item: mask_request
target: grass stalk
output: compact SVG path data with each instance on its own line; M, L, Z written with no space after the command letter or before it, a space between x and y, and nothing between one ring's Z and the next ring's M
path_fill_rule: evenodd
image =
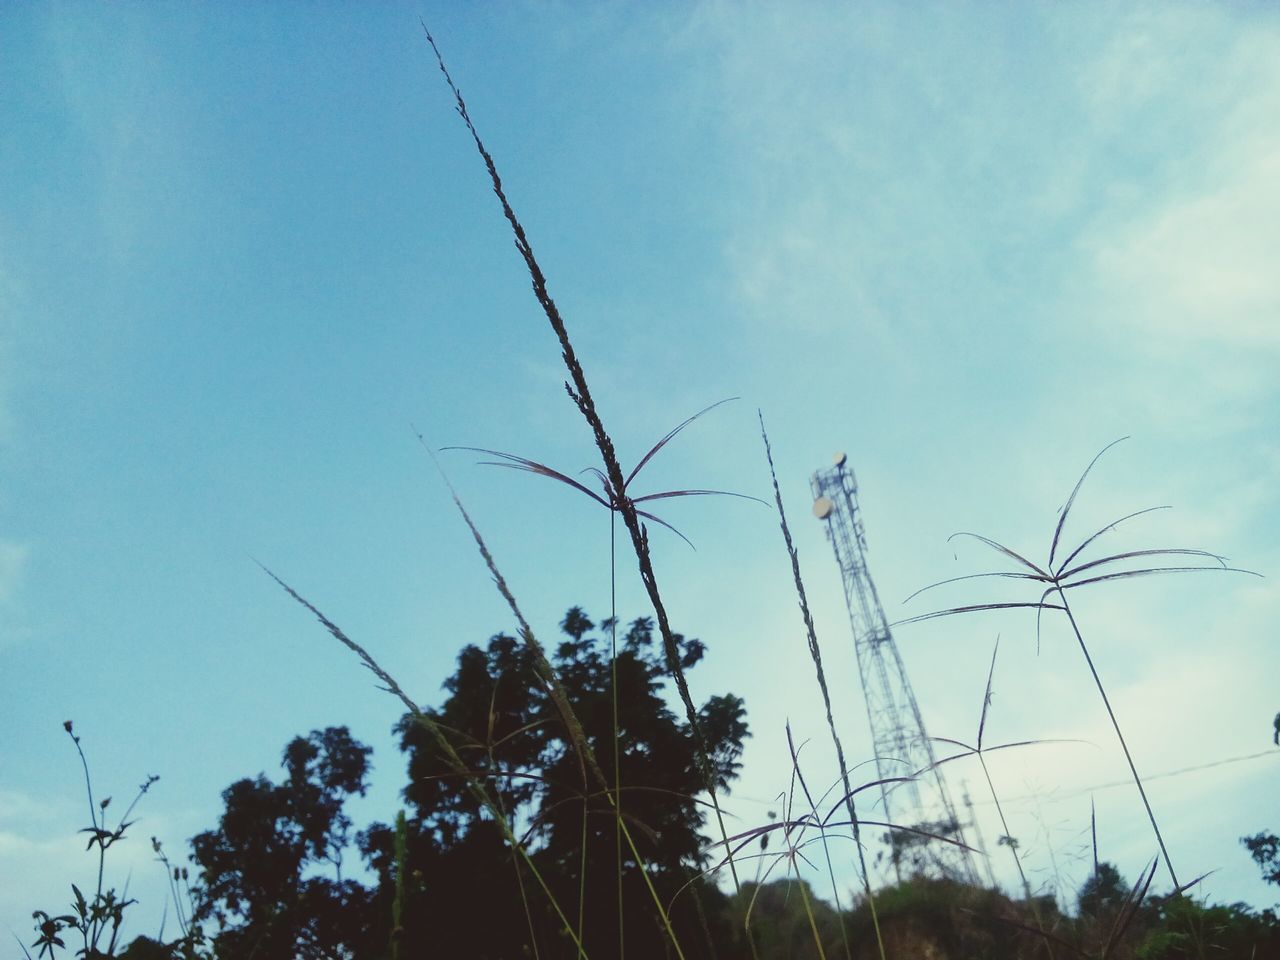
M534 960L539 960L539 952L537 942L537 934L518 858L513 848L512 853L512 864L523 911L525 916L530 938L530 945ZM581 902L582 898L580 893L579 925L578 930L579 956L584 955L584 944ZM496 789L494 796L503 816L509 818L501 791ZM488 746L489 769L498 769L492 742ZM397 875L397 896L400 896L401 889L400 879ZM398 831L397 836L397 849L400 842L400 836ZM580 872L585 878L585 868ZM398 820L397 827L399 832L400 821ZM403 810L399 816L403 819ZM585 851L585 842L582 847Z
M757 411L783 537L790 560L800 609L805 626L810 655L815 667L816 677L823 699L829 731L835 750L844 790L844 800L852 827L853 837L858 854L859 871L873 924L881 960L885 960L885 949L861 839L860 825L842 744L834 722L830 695L821 656L821 652L800 569L798 555L789 528L777 478L770 443L761 412Z
M460 90L453 81L434 38L423 22L423 28L441 71L454 97L456 109L467 128L488 172L494 193L513 232L516 246L527 268L535 296L559 342L563 359L571 381L565 383L566 391L590 427L612 489L623 492L627 482L611 439L601 419L563 319L549 292L546 280L525 231L507 197L494 160L484 145L470 116ZM658 624L668 668L684 707L707 791L711 799L722 840L728 836L718 799L716 780L695 706L680 661L679 648L660 593L649 550L647 533L631 500L620 495L618 508L631 539L642 579ZM731 857L728 861L735 889L740 887L735 865Z
M826 954L816 922L816 918L813 910L811 900L808 894L807 885L803 879L799 879L798 885L801 895L803 904L813 938L820 960L827 960Z
M1172 881L1175 894L1180 894L1182 890L1156 818L1121 727L1079 627L1064 593L1058 589L1064 611L1072 628L1120 744L1154 833L1163 859Z
M622 825L621 744L619 717L619 699L617 665L616 541L616 511L610 510L610 612L611 670L611 703L614 744L614 773L615 849L617 868L617 883L619 956L620 960L625 959L625 918L623 878Z
M392 927L389 944L391 960L399 960L403 928L402 922L405 893L405 873L407 862L407 819L402 809L397 814L394 839L394 860L396 873L392 906ZM523 887L521 889L523 900Z
M588 818L588 801L584 792L582 807L582 827L580 841L580 854L578 904L578 919L579 943L585 943L583 932L585 928L585 905L586 897Z

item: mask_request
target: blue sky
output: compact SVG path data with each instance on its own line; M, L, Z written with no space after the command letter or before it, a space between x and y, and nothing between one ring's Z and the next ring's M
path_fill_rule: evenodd
M1268 750L1274 713L1280 556L1280 281L1280 17L1267 5L535 5L6 6L0 14L0 662L4 748L0 772L0 875L0 921L26 936L30 909L55 907L91 868L73 832L84 824L77 763L60 723L75 719L101 791L122 798L149 772L161 775L116 866L142 900L134 932L154 931L163 897L145 837L159 834L173 853L218 816L220 791L237 777L275 771L290 736L341 722L375 748L375 785L356 818L392 818L404 768L388 734L397 706L253 562L267 563L365 644L423 702L433 702L459 648L512 626L409 423L433 441L508 449L572 471L594 463L590 433L563 393L559 355L416 20L426 14L525 222L624 460L636 458L683 417L724 396L742 397L698 422L645 471L646 491L698 485L768 495L755 409L766 414L850 753L865 759L869 743L836 568L809 507L808 476L843 448L860 476L873 572L892 618L925 611L931 600L898 601L930 581L989 568L979 548L946 542L955 530L977 530L1043 557L1057 510L1089 458L1117 436L1132 436L1102 460L1077 504L1077 536L1145 505L1174 505L1115 534L1115 547L1204 546L1268 577L1173 577L1110 585L1079 596L1080 615L1141 769L1152 775ZM992 641L1001 634L992 737L1078 737L1094 745L1045 747L993 762L1037 882L1072 890L1083 878L1090 789L1127 774L1073 638L1051 623L1038 656L1030 617L994 616L907 626L896 634L931 733L964 739L974 731ZM787 785L786 720L803 739L813 780L835 776L774 515L743 500L676 501L666 513L699 547L655 534L657 573L677 628L707 642L710 656L690 677L696 697L730 690L745 697L753 732L732 809L744 825L758 824ZM607 515L563 489L449 454L446 463L536 628L548 638L568 605L608 612ZM1274 903L1236 838L1275 827L1276 754L1149 783L1174 860L1215 899ZM1095 789L1102 854L1132 877L1155 850L1132 786ZM641 586L627 568L619 585L622 616L646 614ZM998 598L961 584L934 597L940 605ZM989 843L997 834L972 770L967 777Z

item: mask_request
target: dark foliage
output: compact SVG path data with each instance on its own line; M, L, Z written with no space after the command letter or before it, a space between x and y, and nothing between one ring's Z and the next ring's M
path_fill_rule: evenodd
M341 877L342 858L352 824L341 808L347 796L364 793L370 749L354 741L346 727L332 727L289 742L282 761L288 776L278 785L261 775L236 781L223 794L225 809L217 828L193 838L193 860L201 872L196 918L214 922L220 930L213 942L220 957L253 957L257 960L286 960L366 955L370 932L368 894L364 886ZM333 879L315 875L314 869L321 866L334 872Z
M1261 832L1252 836L1241 838L1242 843L1262 871L1264 879L1268 882L1280 886L1280 838L1271 833Z
M1155 897L1146 914L1150 929L1132 956L1143 960L1200 960L1204 958L1255 958L1259 960L1275 960L1280 957L1280 925L1271 911L1254 912L1246 903L1209 904L1182 897Z
M1130 893L1129 885L1124 881L1116 867L1109 862L1101 862L1094 873L1083 884L1078 895L1078 908L1081 915L1090 917L1115 916L1126 903Z
M616 955L619 941L617 876L621 868L626 947L633 956L664 956L663 933L654 903L632 852L619 843L611 798L587 775L526 647L507 635L497 635L483 649L470 645L460 653L456 672L444 685L450 696L433 716L453 737L456 750L496 794L503 809L525 835L536 866L575 919L581 910L584 940L592 958ZM552 921L526 867L518 864L493 823L459 781L420 724L407 716L397 728L409 760L407 838L401 947L410 957L430 949L446 956L522 957L535 937L542 956L573 956L573 946ZM621 637L616 667L620 721L621 805L626 822L663 902L676 898L671 917L687 957L711 955L704 945L710 932L721 944L732 938L723 926L724 898L712 884L699 881L680 891L705 865L702 809L694 797L704 785L691 731L669 708L663 696L665 663L655 648L651 621L641 618ZM580 608L567 614L554 665L603 770L613 771L612 662L604 639L590 635L594 626ZM746 727L741 699L728 695L710 698L698 712L719 786L726 788L737 773ZM362 844L380 878L377 908L389 918L395 883L394 830L380 825L363 834ZM705 651L700 641L678 637L684 668L694 667Z

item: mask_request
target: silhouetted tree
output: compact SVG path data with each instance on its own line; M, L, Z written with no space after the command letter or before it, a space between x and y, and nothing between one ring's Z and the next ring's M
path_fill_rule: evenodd
M840 916L830 904L819 898L805 880L788 877L761 884L751 881L744 882L740 892L730 898L730 907L735 927L740 929L746 921L749 909L752 935L757 955L762 958L784 957L793 960L818 960L819 956L836 957L842 955L843 936L840 927ZM823 944L824 954L818 952L818 941ZM813 923L809 922L809 911L813 912Z
M586 947L593 958L616 956L618 941L618 871L622 869L626 945L630 956L666 956L657 911L634 856L624 842L619 863L614 810L597 781L587 774L524 644L500 633L483 648L468 645L459 656L457 670L444 685L450 695L434 716L449 732L459 753L492 791L527 840L534 861L575 925L581 909ZM429 735L409 716L396 727L409 760L407 856L401 945L405 956L523 957L533 936L543 957L573 956L572 945L549 911L547 899L490 819L441 757ZM702 808L695 798L703 784L691 732L664 700L665 661L654 647L652 622L640 618L620 637L616 669L619 710L622 808L627 825L664 904L675 898L672 919L687 957L712 956L708 937L723 945L732 941L725 899L712 883L697 880L680 892L707 864ZM591 635L594 625L580 608L572 608L562 624L565 638L555 651L554 665L602 769L611 780L615 766L613 723L613 666L607 639ZM742 700L728 694L708 699L699 714L717 780L725 789L736 776L746 730ZM378 904L386 926L394 893L395 859L393 829L377 825L361 841L381 879ZM703 643L681 637L679 643L686 671L703 658Z
M1092 918L1113 917L1126 902L1129 895L1129 887L1113 864L1106 861L1098 863L1096 870L1083 884L1078 895L1078 910L1080 915Z
M193 838L193 859L201 873L197 894L197 919L215 921L220 930L213 941L219 958L266 960L320 959L369 955L365 945L370 933L369 892L362 885L341 876L342 860L352 824L341 807L350 794L364 794L370 749L354 741L346 727L330 727L290 741L282 756L287 778L278 786L262 775L237 781L223 792L225 807L217 828ZM334 879L316 875L317 868L333 869Z
M1264 879L1269 883L1280 885L1280 837L1270 833L1261 832L1252 836L1241 838L1242 842L1262 871Z

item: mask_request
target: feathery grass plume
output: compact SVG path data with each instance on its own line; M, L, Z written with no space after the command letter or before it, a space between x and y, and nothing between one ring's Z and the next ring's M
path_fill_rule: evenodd
M469 114L464 99L448 71L439 49L424 21L422 26L444 77L454 97L457 110L468 130L489 174L493 190L512 229L516 246L527 267L535 296L557 337L571 382L565 382L566 391L589 425L603 461L604 471L615 491L624 491L627 483L610 437L599 415L583 371L558 308L549 293L546 280L524 230L507 198L493 158L485 147ZM696 746L704 783L715 808L716 820L722 838L727 836L723 814L718 801L716 777L680 659L679 648L661 596L649 551L647 530L642 524L635 504L623 496L619 504L619 510L632 541L641 577L657 620L669 672L676 686ZM731 858L728 864L736 891L740 887L735 865Z
M1165 507L1152 507L1130 513L1108 524L1084 539L1061 560L1057 560L1064 526L1085 480L1099 459L1124 437L1102 448L1083 472L1059 514L1049 547L1047 564L1042 567L997 541L979 534L966 532L954 534L951 539L966 537L976 539L1014 562L1020 569L987 572L946 579L927 586L907 597L908 601L924 592L946 584L982 578L1000 578L1026 580L1042 585L1043 591L1037 601L988 603L954 607L900 620L895 626L964 613L1021 608L1037 610L1037 646L1039 642L1041 616L1045 610L1058 610L1066 616L1088 667L1124 754L1177 895L1192 886L1180 884L1166 845L1120 724L1068 599L1067 591L1107 582L1168 573L1219 571L1260 576L1256 572L1228 566L1224 557L1204 550L1181 548L1161 548L1126 551L1087 561L1078 560L1083 551L1105 534L1127 521ZM1213 559L1218 565L1147 566L1151 558L1199 557ZM1138 566L1099 573L1102 569L1134 562L1141 561ZM1057 594L1058 603L1047 602L1052 594Z
M584 775L588 770L612 803L616 799L610 791L608 782L563 687L541 644L534 634L497 565L482 535L466 509L443 467L422 434L418 433L419 442L431 459L470 532L499 592L507 602L517 622L521 639L534 658L534 669L546 685L546 689L568 731ZM654 886L644 861L625 822L619 818L618 822L629 849L635 858L652 900L659 912L664 929L678 956L683 960L684 956L668 915Z
M881 958L885 958L885 950L866 862L848 769L841 741L834 722L831 700L822 660L821 652L801 573L798 556L788 524L778 482L769 439L765 427L762 411L757 410L782 533L790 560L799 606L806 631L809 653L814 664L817 680L823 699L828 727L835 750L857 853L860 875L867 900ZM850 952L842 916L841 928L845 938L846 955Z
M365 667L382 683L381 689L400 700L415 721L430 734L443 759L465 782L469 791L480 806L489 812L506 840L520 855L546 896L567 935L571 938L581 958L586 956L581 942L557 899L524 846L516 836L511 824L496 801L459 755L440 724L413 701L393 677L378 664L365 648L347 636L341 628L266 566L258 562L263 571L297 602L313 614L333 637L354 653Z

